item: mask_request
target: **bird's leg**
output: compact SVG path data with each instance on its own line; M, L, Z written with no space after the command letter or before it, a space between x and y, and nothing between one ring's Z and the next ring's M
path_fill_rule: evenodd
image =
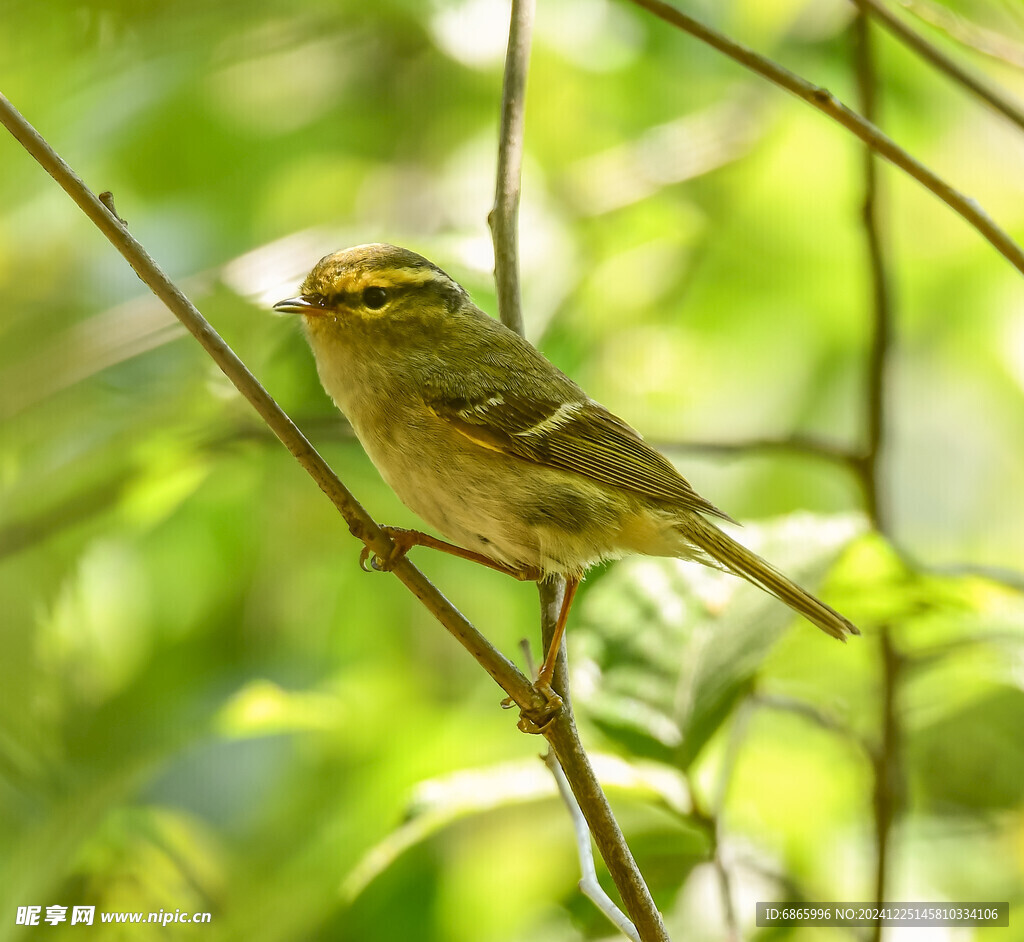
M537 581L542 575L539 570L528 567L517 569L498 562L483 555L444 541L419 531L394 527L383 526L380 528L392 541L395 547L386 559L372 553L370 547L364 547L360 555L360 567L368 572L366 564L369 559L371 569L379 571L390 571L408 552L413 546L422 546L438 550L460 558L475 562L523 581Z
M535 686L542 690L549 689L559 650L571 607L580 581L578 577L567 577L565 590L559 616L542 666L537 678Z

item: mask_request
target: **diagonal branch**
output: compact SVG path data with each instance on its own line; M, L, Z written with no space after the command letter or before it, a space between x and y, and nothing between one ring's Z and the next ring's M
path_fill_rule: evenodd
M852 132L873 150L917 180L965 219L1020 271L1024 274L1024 250L987 213L977 202L961 193L898 145L875 125L843 104L827 89L813 84L771 60L732 40L661 0L630 0L667 22L692 35L821 111Z
M132 266L138 276L182 322L334 504L348 524L350 532L379 555L386 556L392 548L391 543L304 436L201 314L159 267L142 246L4 96L0 94L0 121L69 195ZM472 655L521 708L529 712L543 709L545 702L522 673L483 636L407 559L394 567L395 574Z
M338 509L353 534L378 555L390 556L391 542L288 417L224 341L119 220L13 106L7 98L0 93L0 121L58 183L130 264L138 276L188 329ZM669 942L657 911L632 858L578 738L572 717L563 712L544 733L558 756L627 907L636 922L644 942ZM457 639L527 715L542 715L548 704L516 666L497 650L407 559L402 559L392 571L435 617Z
M901 6L914 16L947 35L949 39L984 55L1020 69L1024 67L1024 47L1018 42L996 31L983 27L931 0L898 0Z
M1010 99L1001 89L994 87L959 64L893 14L880 0L852 0L863 12L878 20L887 30L924 59L972 92L1024 131L1024 112L1019 104ZM865 118L871 119L870 113L865 109Z

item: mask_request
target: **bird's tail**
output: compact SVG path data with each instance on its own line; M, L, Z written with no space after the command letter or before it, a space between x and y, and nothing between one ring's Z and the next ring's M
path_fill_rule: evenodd
M859 635L859 630L849 620L796 584L756 554L731 538L716 526L693 513L679 529L688 540L727 570L746 579L773 595L831 636L845 642L846 634Z

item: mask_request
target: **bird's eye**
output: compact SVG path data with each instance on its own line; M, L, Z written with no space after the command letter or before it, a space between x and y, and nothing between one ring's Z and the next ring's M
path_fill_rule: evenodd
M364 289L362 296L363 304L368 308L374 310L378 310L384 306L388 300L387 293L384 288L377 286L371 286Z

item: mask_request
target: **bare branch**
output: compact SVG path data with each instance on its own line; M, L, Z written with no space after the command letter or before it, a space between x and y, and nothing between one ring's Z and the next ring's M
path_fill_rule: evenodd
M821 111L852 132L876 152L920 182L966 220L1020 271L1024 274L1024 250L1003 229L998 226L977 202L960 193L897 144L872 123L846 106L825 88L813 84L771 60L734 41L660 0L630 0L635 4L646 9L663 20L692 35Z
M526 85L535 0L513 0L512 5L503 86L497 179L494 205L488 216L494 246L496 287L499 314L503 323L520 334L524 334L519 283L518 240L518 210L520 201Z
M866 423L867 439L861 478L870 515L882 529L884 509L880 503L879 465L885 429L886 358L893 339L891 292L881 241L878 203L878 178L875 154L867 146L863 153L864 193L862 208L862 219L868 256L872 291L872 332L867 368L866 391L867 406ZM853 24L855 67L862 109L869 120L874 120L877 106L875 73L867 14L861 9Z
M571 712L563 709L544 733L565 774L601 854L643 942L670 942L659 913L613 814L580 741Z
M712 811L705 816L712 830L713 844L713 863L719 886L728 939L732 942L739 942L741 936L738 917L733 899L732 879L721 852L723 829L722 821L730 785L739 759L741 746L747 735L753 706L748 699L739 708L729 733L715 788Z
M889 279L881 242L875 157L869 148L864 148L864 199L862 216L872 284L872 334L867 377L867 448L860 475L872 519L880 532L886 529L885 509L881 499L880 460L885 431L886 371L894 333ZM874 779L873 801L876 845L875 901L878 906L885 904L890 865L892 829L901 807L901 723L897 707L902 662L894 645L890 626L883 625L880 632L881 656L880 670L883 690L881 743L872 756ZM877 105L876 86L877 80L871 40L870 24L863 4L852 24L856 73L863 111L869 120L874 120ZM873 927L873 940L880 942L883 926L879 919Z
M668 942L668 937L657 909L579 738L575 723L568 682L566 645L563 637L553 678L553 687L562 699L563 708L543 732L563 771L629 914L643 941ZM546 580L539 584L543 646L546 651L554 630L565 589L564 580Z
M656 440L651 443L661 451L697 452L728 457L747 454L752 451L791 452L830 461L856 468L863 459L863 455L844 445L814 436L800 434L778 438L758 438L744 439L732 442L692 441L674 441Z
M993 30L984 28L930 0L899 0L900 4L913 15L946 34L953 40L989 57L1024 70L1024 46Z
M881 740L873 756L874 781L873 796L876 854L874 900L880 906L885 903L890 870L892 829L903 803L902 732L898 704L903 661L892 640L892 631L888 625L883 625L880 632L882 661L882 733ZM880 942L882 937L881 924L876 922L873 933L873 942Z
M518 211L520 199L526 80L535 0L513 0L504 76L495 203L488 217L494 246L496 284L500 317L505 325L523 335L518 258ZM553 677L553 687L562 699L562 708L543 730L573 792L642 941L668 940L662 921L580 741L574 721L568 685L566 645L563 636ZM565 587L563 578L549 578L539 583L543 652L547 651L556 624Z
M581 871L579 888L595 905L622 933L635 942L640 942L640 937L634 925L607 894L598 881L592 849L590 830L562 769L550 748L541 757L555 779L560 795L568 810L573 825Z
M71 197L132 266L139 277L181 321L335 505L348 524L349 530L375 553L386 557L392 544L303 435L205 319L106 206L88 188L4 96L0 94L0 121ZM395 574L472 655L521 708L529 712L543 709L545 702L519 670L492 645L408 560L403 560L394 567Z
M812 704L789 696L760 692L756 692L750 696L750 704L762 708L791 713L807 720L822 729L861 745L864 745L851 729L834 717L822 711Z
M917 559L905 550L898 548L900 554L914 569L942 576L959 577L974 577L987 580L1015 592L1024 594L1024 572L1007 567L968 563L933 564Z
M999 89L992 86L981 78L961 66L918 33L906 25L879 0L853 0L862 10L879 21L890 32L923 58L976 95L1024 131L1024 112L1019 104L1013 101ZM872 119L865 109L865 118Z

